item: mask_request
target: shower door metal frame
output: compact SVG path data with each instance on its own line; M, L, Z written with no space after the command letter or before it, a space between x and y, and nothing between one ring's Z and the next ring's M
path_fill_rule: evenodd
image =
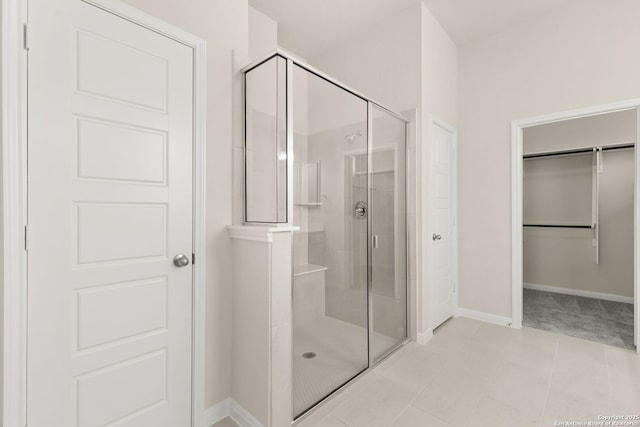
M410 284L408 218L409 160L407 155L408 147L409 125L410 121L405 117L364 95L316 68L309 65L302 59L282 49L278 49L254 61L241 69L243 76L248 72L275 57L283 57L286 61L287 78L286 111L287 116L286 125L287 153L287 190L288 194L287 203L287 223L267 223L272 226L293 226L293 98L293 69L295 65L359 98L367 103L367 189L369 204L371 199L371 175L373 136L373 110L374 106L405 124L405 147L404 213L405 255L405 293L406 297L405 306L405 339L375 360L372 351L373 330L372 255L372 237L370 216L367 219L367 299L368 367L357 374L353 378L337 388L298 417L292 414L292 425L296 425L330 401L339 393L351 385L405 345L411 340L412 330L415 326L410 324L413 309L410 301L409 282ZM243 102L246 103L246 90L243 89ZM246 150L244 150L245 163L246 168ZM261 223L252 222L253 226ZM291 369L293 373L293 358Z
M367 276L368 302L369 365L369 369L375 366L409 341L411 336L409 323L411 306L409 299L409 285L410 281L409 260L408 210L409 166L407 153L408 143L408 129L409 121L374 102L368 101L367 118L367 184L369 213L367 226L368 232ZM373 193L373 172L372 168L374 151L373 112L374 107L404 122L404 165L405 169L404 190L404 209L405 261L405 339L385 352L376 361L372 349L374 331L373 324L373 242L373 227L371 219L373 203L372 199ZM394 147L395 156L400 151ZM394 239L394 253L397 246ZM398 164L397 159L394 159L394 165Z

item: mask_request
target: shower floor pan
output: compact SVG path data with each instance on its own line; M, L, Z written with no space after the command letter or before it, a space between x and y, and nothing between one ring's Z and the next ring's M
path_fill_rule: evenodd
M301 415L368 367L367 354L367 329L327 316L323 316L306 325L294 328L293 335L293 410L296 418ZM378 333L374 333L374 340L377 346L389 349L398 344L398 340ZM316 354L310 358L310 353Z

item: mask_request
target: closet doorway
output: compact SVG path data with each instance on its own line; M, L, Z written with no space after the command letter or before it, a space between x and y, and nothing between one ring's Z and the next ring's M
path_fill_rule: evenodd
M513 122L513 204L513 318L515 327L532 327L636 351L638 336L638 297L636 271L638 263L637 236L638 212L638 154L636 148L638 132L638 106L601 108Z

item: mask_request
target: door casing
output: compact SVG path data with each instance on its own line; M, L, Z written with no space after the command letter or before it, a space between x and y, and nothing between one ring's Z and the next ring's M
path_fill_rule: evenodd
M640 264L640 151L637 146L640 138L640 98L607 104L515 120L511 121L511 174L512 186L511 190L512 236L512 320L510 326L518 329L522 328L523 308L523 239L522 235L523 221L523 134L524 128L545 124L603 114L635 109L637 118L634 189L634 333L634 340L636 344L636 351L640 354L640 292L638 276Z
M3 321L3 383L2 394L3 404L2 425L9 427L23 427L26 423L27 297L27 237L25 231L27 216L27 84L28 48L35 48L28 45L28 0L2 0L2 209ZM90 4L183 44L193 49L194 66L193 179L193 252L195 256L193 283L192 424L199 427L203 423L205 383L205 367L204 363L205 333L206 201L206 42L201 39L117 0L77 0Z

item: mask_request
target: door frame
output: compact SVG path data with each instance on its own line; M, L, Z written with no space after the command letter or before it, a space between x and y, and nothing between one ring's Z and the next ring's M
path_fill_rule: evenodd
M458 316L459 307L458 276L458 263L459 259L458 246L458 132L456 128L431 113L429 116L429 131L430 149L428 183L428 212L429 216L428 223L428 232L425 237L428 245L428 258L429 321L430 329L434 330L434 317L435 285L433 263L434 255L431 237L435 232L434 216L435 198L433 188L435 183L433 163L435 158L434 127L437 126L452 134L453 138L452 143L452 169L451 171L452 181L450 189L452 194L452 214L453 218L452 225L452 244L451 249L453 253L452 271L454 283L454 305L452 317Z
M27 260L25 231L27 207L27 51L25 47L28 0L2 0L2 220L3 308L3 384L2 393L3 405L2 424L7 427L23 427L26 423L27 293ZM192 339L192 405L191 412L192 426L199 427L203 424L205 384L205 346L206 232L206 190L206 42L155 17L116 0L78 0L94 6L190 47L194 53L193 158L193 253L197 255L193 268Z
M635 110L637 117L635 160L634 195L634 336L636 344L636 351L640 354L640 301L639 282L640 252L640 150L638 146L640 138L640 98L636 98L602 105L515 120L511 121L511 158L512 204L511 208L512 218L512 320L511 327L518 329L522 327L523 307L523 238L522 234L523 220L523 133L524 129L529 127L609 113L631 110Z

